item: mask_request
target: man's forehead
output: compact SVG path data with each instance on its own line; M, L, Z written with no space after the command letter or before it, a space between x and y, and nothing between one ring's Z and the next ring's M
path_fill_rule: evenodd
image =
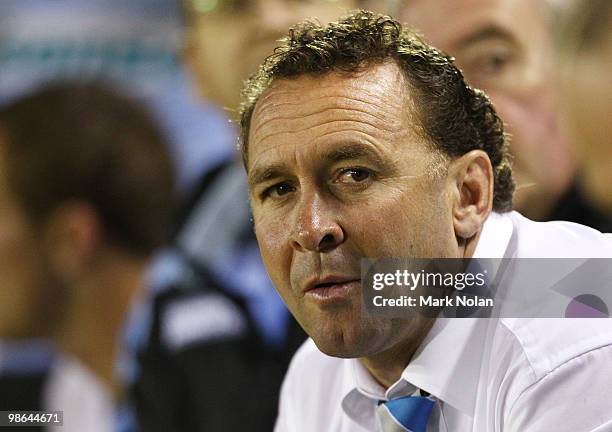
M355 126L375 129L381 132L396 132L405 128L405 116L411 112L411 101L407 96L401 72L394 62L367 67L355 73L332 72L321 75L305 75L294 78L277 80L261 95L253 113L249 136L249 153L253 155L253 147L260 147L271 139L287 133L300 133L306 128L332 129L345 127L352 122Z
M354 72L333 71L322 74L306 74L293 78L277 79L263 93L259 99L255 112L271 100L278 101L292 100L297 95L315 96L320 95L324 96L338 94L353 94L357 91L364 96L373 100L382 94L394 93L402 88L401 82L402 74L398 66L392 61L379 64L365 66Z
M256 141L262 129L267 127L275 120L281 120L289 111L293 115L311 115L320 110L336 108L350 110L351 108L364 114L370 114L388 122L390 128L395 127L394 122L400 121L406 107L410 102L405 91L404 79L398 67L393 62L379 65L370 66L356 72L347 73L341 72L332 72L320 75L304 75L294 78L276 80L261 95L255 107L252 118L250 134Z
M363 140L373 142L390 142L415 134L414 128L410 127L413 107L399 68L395 64L388 63L369 67L354 74L332 73L316 76L303 76L293 79L284 79L276 82L260 97L253 114L249 136L249 166L253 167L263 155L268 155L266 159L277 150L299 142L301 148L303 144L328 142L332 140L340 141Z

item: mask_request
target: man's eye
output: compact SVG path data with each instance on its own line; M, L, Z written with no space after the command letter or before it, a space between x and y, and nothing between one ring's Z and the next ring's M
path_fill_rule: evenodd
M262 195L264 198L267 197L278 198L283 196L293 191L295 189L288 183L282 182L284 183L279 183L272 186L268 188L264 191Z
M460 64L467 80L473 85L477 87L484 88L495 86L497 88L505 84L507 79L516 80L516 75L520 52L509 43L501 42L488 42L483 44L478 44L464 51Z
M495 74L501 72L507 64L509 59L507 55L503 53L494 53L485 57L481 61L481 65L483 72L491 74Z
M371 173L367 170L359 168L351 168L340 171L337 182L344 183L359 183L363 182L371 177Z

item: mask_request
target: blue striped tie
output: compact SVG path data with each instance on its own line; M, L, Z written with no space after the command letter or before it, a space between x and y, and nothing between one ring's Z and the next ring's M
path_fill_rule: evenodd
M377 409L378 415L381 422L383 432L426 432L429 418L435 402L427 397L415 396L409 396L390 400L380 404Z

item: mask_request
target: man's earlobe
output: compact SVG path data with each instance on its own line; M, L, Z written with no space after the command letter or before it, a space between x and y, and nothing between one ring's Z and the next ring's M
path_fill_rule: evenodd
M494 177L492 166L488 156L483 150L474 150L467 153L453 162L449 171L450 179L455 182L453 210L453 222L456 235L461 238L467 239L472 237L478 233L492 209Z

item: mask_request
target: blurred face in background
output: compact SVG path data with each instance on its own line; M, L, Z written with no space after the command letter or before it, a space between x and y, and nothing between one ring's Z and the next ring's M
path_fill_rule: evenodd
M568 142L561 132L556 96L554 92L556 76L554 66L552 37L546 18L546 11L542 2L531 0L403 0L398 16L413 28L422 32L432 44L454 56L470 85L487 91L511 135L511 148L514 159L514 174L518 185L514 200L516 209L535 219L545 218L573 179L574 167Z
M207 100L233 110L238 106L242 83L272 51L278 39L285 35L290 27L306 18L316 17L321 22L333 21L350 10L358 7L360 2L353 0L185 0L189 16L190 26L186 43L187 58L197 78L200 92Z

